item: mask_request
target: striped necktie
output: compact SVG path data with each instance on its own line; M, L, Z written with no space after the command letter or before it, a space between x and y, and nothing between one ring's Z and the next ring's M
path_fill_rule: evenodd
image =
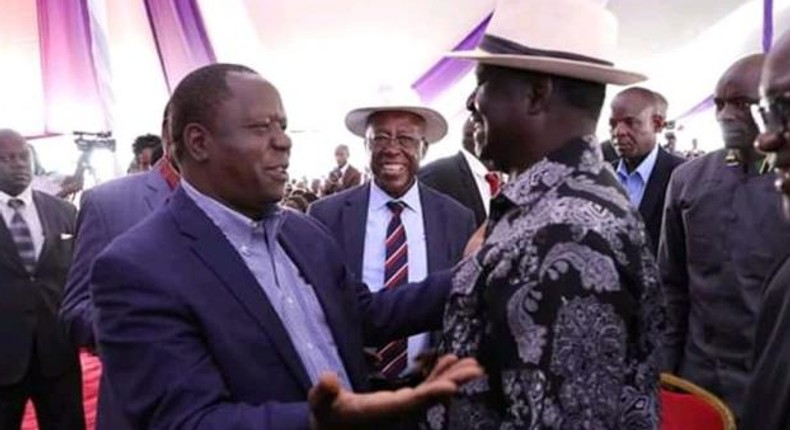
M25 203L20 199L10 199L7 204L13 209L14 213L9 226L9 230L24 266L28 273L33 273L36 263L35 249L31 233L28 225L20 212Z
M400 216L405 206L401 201L389 201L387 206L393 214L387 227L384 287L393 288L408 283L408 250L406 232ZM401 374L407 367L407 339L400 339L391 342L380 349L378 352L382 359L381 373L388 378L394 378Z

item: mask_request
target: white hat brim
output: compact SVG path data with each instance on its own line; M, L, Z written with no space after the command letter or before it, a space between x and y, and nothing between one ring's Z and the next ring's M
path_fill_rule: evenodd
M606 84L625 85L630 85L647 80L646 76L639 73L587 62L547 57L507 54L494 54L479 49L470 51L459 51L448 53L447 57L473 60L480 63L523 70L532 71Z
M405 106L379 106L359 108L351 111L347 114L345 121L348 130L354 134L364 138L366 130L368 119L372 114L379 112L395 111L402 112L409 112L422 117L425 121L425 138L428 143L434 143L440 140L447 134L448 128L447 122L441 114L433 109L423 107Z

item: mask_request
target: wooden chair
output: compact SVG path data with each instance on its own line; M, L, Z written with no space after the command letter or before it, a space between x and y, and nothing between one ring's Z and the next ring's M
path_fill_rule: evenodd
M736 424L734 416L730 409L723 401L713 394L687 380L668 373L661 373L661 380L662 421L661 430L736 430Z

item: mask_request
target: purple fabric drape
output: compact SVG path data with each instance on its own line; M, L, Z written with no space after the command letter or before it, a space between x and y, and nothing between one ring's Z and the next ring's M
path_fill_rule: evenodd
M171 92L182 78L194 69L217 61L211 44L196 0L145 0L145 4L168 89Z
M774 28L773 30L773 0L764 0L763 5L763 21L762 44L763 52L768 52L772 45ZM713 96L711 95L677 118L676 121L680 121L688 118L710 109L713 105Z
M417 80L411 87L417 92L424 103L429 104L447 89L451 87L466 75L466 73L474 66L473 62L458 59L448 58L444 58L437 63ZM455 47L452 51L469 50L475 48L481 39L491 18L492 14L489 14L478 26Z
M767 53L770 49L772 44L773 38L773 0L764 0L763 9L763 40L762 38L763 51Z
M37 13L39 32L40 53L45 103L45 133L69 132L78 129L99 131L108 129L107 119L102 109L103 104L100 98L91 47L91 30L87 0L64 1L60 0L37 0Z

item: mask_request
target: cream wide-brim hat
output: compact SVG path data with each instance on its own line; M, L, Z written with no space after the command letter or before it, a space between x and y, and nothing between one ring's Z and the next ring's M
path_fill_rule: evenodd
M418 96L412 89L396 91L388 88L375 95L376 102L364 107L353 109L346 116L345 121L347 128L351 133L364 138L370 116L376 113L385 112L406 112L414 114L422 118L425 122L424 139L430 144L439 141L447 134L448 128L447 122L441 113L428 107L422 106Z
M617 21L613 14L593 0L498 0L495 12L477 49L469 51L449 52L448 57L470 59L480 63L547 74L606 84L629 85L643 81L647 77L639 73L614 67L614 60L617 44Z

